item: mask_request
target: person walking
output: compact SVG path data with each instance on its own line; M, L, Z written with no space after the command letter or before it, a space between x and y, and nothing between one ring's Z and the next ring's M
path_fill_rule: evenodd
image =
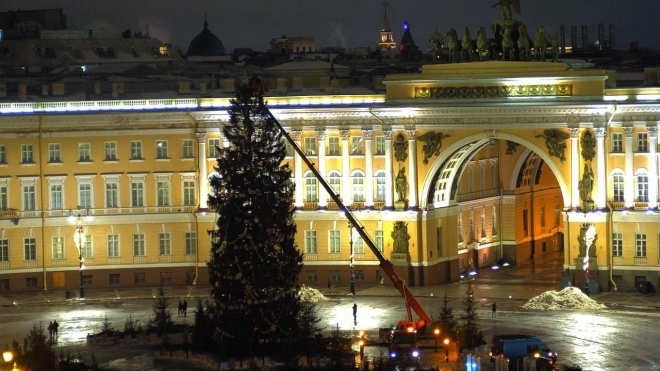
M331 291L331 279L329 278L327 282L327 286L329 291Z
M48 326L49 338L50 339L54 338L53 337L53 322L51 321Z
M53 325L53 334L56 339L58 338L58 334L59 324L56 320L54 320Z
M492 307L492 318L496 318L497 304L496 302L493 302Z
M178 304L178 316L180 317L182 315L183 311L183 305L181 301L179 301Z
M182 306L183 316L186 317L187 315L187 301L184 299Z
M353 313L354 323L357 323L357 305L358 304L354 303L353 308Z

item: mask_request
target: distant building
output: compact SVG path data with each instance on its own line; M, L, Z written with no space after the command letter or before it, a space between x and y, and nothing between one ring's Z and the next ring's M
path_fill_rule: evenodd
M202 31L196 36L192 40L189 45L186 57L197 56L205 57L220 56L225 54L225 49L221 40L208 29L208 22L205 20Z
M384 17L381 26L379 34L378 49L381 50L390 50L396 48L396 43L394 39L394 34L390 28L389 23L387 17L387 7L388 3L383 1L384 11Z
M67 20L62 8L57 9L46 9L22 11L20 10L14 11L0 12L0 30L2 30L2 40L20 39L39 38L39 32L42 30L67 30Z
M287 37L283 35L282 37L271 39L270 43L271 47L271 53L275 55L288 55L292 53L298 53L315 52L316 50L314 37L304 37L300 36L292 37Z

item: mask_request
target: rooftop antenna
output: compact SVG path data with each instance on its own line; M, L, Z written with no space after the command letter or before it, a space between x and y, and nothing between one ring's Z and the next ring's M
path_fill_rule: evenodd
M207 14L205 10L204 15L204 25L203 23L204 29L208 29Z
M149 27L148 22L145 27L145 36L146 38L150 38L149 29Z
M387 18L387 6L390 4L386 1L384 1L380 4L384 6L384 16L383 23L381 27L381 31L389 31L390 29L389 24Z

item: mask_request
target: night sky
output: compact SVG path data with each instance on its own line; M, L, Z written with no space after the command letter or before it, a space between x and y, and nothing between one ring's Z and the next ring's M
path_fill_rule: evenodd
M228 51L237 47L250 47L256 50L266 50L271 38L281 36L315 36L317 49L327 46L342 46L348 48L360 46L375 47L383 14L382 0L176 0L2 0L0 10L5 11L22 9L63 8L70 27L85 29L92 25L121 31L128 28L134 31L143 30L148 23L151 36L179 47L185 52L191 39L202 30L205 11L211 32L221 39ZM587 25L589 40L596 40L598 23L605 24L606 36L609 24L616 24L616 45L617 49L627 49L630 41L638 41L641 48L660 50L660 27L655 27L660 16L660 1L656 0L521 0L521 15L514 14L514 18L525 23L530 31L543 24L550 35L559 31L560 24L566 24L567 45L570 43L570 25L578 25L578 36L582 25ZM443 34L451 27L461 34L464 27L469 27L474 39L478 27L483 26L490 32L491 23L500 18L500 10L490 6L498 0L389 0L388 19L397 41L402 37L402 21L409 21L414 41L424 49L429 47L428 40L437 27Z

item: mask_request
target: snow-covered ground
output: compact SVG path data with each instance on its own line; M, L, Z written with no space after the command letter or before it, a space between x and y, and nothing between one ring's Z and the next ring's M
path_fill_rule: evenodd
M548 310L581 309L604 309L606 306L595 301L585 294L578 287L567 287L560 291L548 291L530 299L529 301L522 306L525 309Z
M306 301L316 303L316 302L328 300L328 298L323 295L319 290L309 287L305 285L302 285L299 292L302 301Z

